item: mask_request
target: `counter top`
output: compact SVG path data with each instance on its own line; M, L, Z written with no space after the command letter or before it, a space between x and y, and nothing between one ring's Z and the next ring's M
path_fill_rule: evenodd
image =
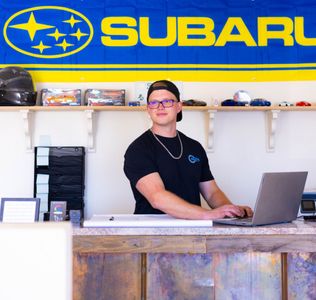
M73 247L75 252L88 253L188 253L204 253L219 252L224 253L257 251L258 252L314 252L316 248L316 222L307 222L300 219L291 223L252 227L244 227L221 225L215 225L208 228L204 227L196 228L74 228L73 233Z
M186 235L207 236L230 235L282 235L286 234L291 235L295 235L316 234L316 222L307 222L302 219L299 219L290 223L276 224L264 226L247 227L239 226L232 226L216 224L210 227L133 227L96 227L74 228L73 235L82 235L80 236L89 235L95 236L102 235L108 235L112 236L121 235L155 235L159 236L179 235L188 236Z

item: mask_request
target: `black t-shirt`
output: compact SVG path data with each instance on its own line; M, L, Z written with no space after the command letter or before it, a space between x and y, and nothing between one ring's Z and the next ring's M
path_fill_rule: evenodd
M183 153L180 159L174 159L155 138L152 132L148 130L135 140L128 148L125 154L124 171L130 182L136 203L134 214L157 214L162 213L160 210L154 209L142 194L136 189L136 185L139 179L151 173L158 172L167 190L177 195L192 204L200 205L200 198L199 183L214 179L209 167L208 160L205 151L200 143L186 136L182 133L178 131L183 145ZM178 137L168 138L156 135L159 139L175 157L179 156L181 149L180 142Z

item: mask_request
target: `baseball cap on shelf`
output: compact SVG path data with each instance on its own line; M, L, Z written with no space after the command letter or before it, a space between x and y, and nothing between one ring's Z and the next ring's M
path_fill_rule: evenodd
M149 88L147 94L147 103L151 93L156 90L166 90L170 92L175 96L179 103L180 101L180 93L176 85L170 81L166 80L160 80L152 83ZM182 119L182 111L180 111L177 115L177 122L181 121Z
M244 90L239 90L234 94L233 99L236 101L250 102L251 100L251 98L248 92Z

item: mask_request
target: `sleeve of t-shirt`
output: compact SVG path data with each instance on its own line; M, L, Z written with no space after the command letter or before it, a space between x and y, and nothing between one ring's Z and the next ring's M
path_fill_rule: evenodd
M153 156L148 149L148 147L144 146L137 145L131 144L127 150L124 157L125 158L124 163L124 170L125 174L133 186L136 186L137 182L143 177L147 175L158 171L158 169Z

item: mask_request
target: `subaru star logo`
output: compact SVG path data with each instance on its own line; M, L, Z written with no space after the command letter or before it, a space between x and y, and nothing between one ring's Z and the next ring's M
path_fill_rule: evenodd
M10 47L23 54L39 58L58 58L68 56L76 53L84 49L90 42L93 36L93 27L89 20L82 14L74 10L68 8L56 6L39 6L20 11L11 16L5 23L3 31L5 40Z

